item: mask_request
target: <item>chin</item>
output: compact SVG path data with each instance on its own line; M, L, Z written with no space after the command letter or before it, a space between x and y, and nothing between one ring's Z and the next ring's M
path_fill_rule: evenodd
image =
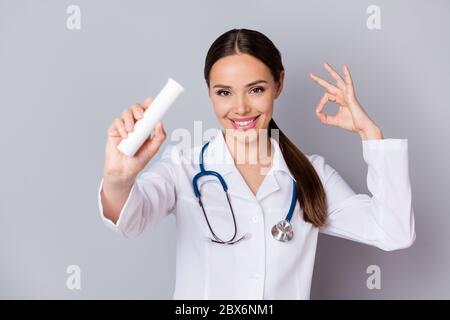
M226 128L225 134L227 135L228 133L228 138L232 138L235 142L242 143L252 143L257 141L258 137L259 128L254 128L247 130L243 130L232 128Z

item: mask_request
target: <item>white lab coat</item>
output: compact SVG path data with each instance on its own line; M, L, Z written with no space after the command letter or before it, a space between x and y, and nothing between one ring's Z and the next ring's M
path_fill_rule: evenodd
M100 194L103 179L98 190L98 205L102 219L111 228L127 237L134 237L153 227L170 213L175 214L177 238L176 249L176 283L173 299L309 299L315 257L318 232L340 237L371 245L388 251L409 247L415 240L414 214L411 202L411 190L408 166L408 139L362 140L363 157L368 166L367 185L372 195L356 194L337 172L319 154L307 155L317 172L325 188L328 206L328 223L320 229L304 221L298 201L291 221L295 235L290 242L281 242L274 239L271 233L272 226L287 216L292 192L292 176L275 139L271 138L274 149L273 165L255 196L235 166L220 129L205 151L205 169L220 172L228 185L231 201L236 217L238 231L237 237L249 232L250 237L232 245L216 244L205 239L211 235L192 188L192 177L199 172L198 161L201 145L188 152L181 152L174 146L167 147L160 160L150 164L137 178L116 224L104 217ZM211 177L205 177L200 180L202 196L207 213L215 233L223 239L229 239L234 233L232 218L221 186Z

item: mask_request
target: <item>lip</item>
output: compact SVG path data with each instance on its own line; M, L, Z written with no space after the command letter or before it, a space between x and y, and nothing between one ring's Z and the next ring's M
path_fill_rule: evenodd
M260 115L256 116L240 118L229 118L229 119L232 124L233 128L239 130L243 130L243 131L251 129L255 127L257 123L257 121ZM240 122L242 121L251 121L250 123L245 126L241 126L236 123L236 122Z
M236 121L246 121L255 119L261 115L257 115L257 116L246 117L240 118L230 118L231 120Z

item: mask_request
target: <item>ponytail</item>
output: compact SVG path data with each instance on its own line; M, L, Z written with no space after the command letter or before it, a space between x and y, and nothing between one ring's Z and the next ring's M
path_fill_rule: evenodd
M271 135L271 129L277 129L279 133L279 146L287 165L289 169L296 179L297 187L297 198L304 214L303 217L305 221L311 223L316 227L320 227L325 225L327 216L327 208L325 191L321 181L315 169L309 160L288 138L279 128L272 118L269 124L269 135Z

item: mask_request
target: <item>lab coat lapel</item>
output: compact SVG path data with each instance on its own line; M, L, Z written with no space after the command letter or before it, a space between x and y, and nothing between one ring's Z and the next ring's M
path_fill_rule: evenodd
M259 201L277 191L281 188L280 184L278 179L283 178L282 175L286 175L293 179L294 178L289 169L285 161L278 143L275 139L271 137L271 143L273 147L273 152L272 165L257 193L256 197Z
M219 172L224 178L228 187L228 191L230 195L252 201L256 200L259 201L280 189L279 180L283 174L288 176L292 179L294 179L285 161L278 143L275 139L271 137L271 142L274 154L272 161L272 165L257 193L255 196L236 167L233 159L224 138L223 132L220 129L217 134L210 143L205 154L205 166L207 170L213 170Z

